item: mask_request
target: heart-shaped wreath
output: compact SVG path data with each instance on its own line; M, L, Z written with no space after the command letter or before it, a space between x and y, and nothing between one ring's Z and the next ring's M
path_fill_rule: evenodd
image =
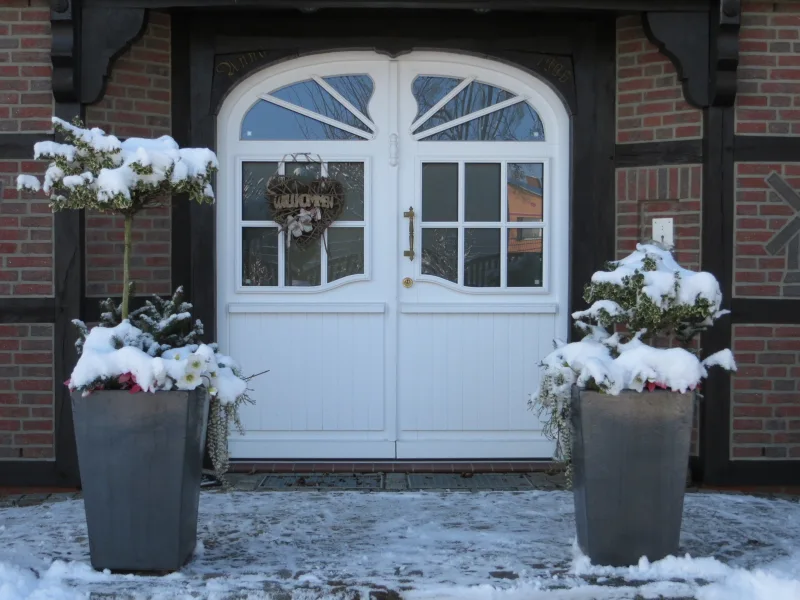
M266 186L266 196L275 221L280 229L286 233L286 242L289 246L293 241L302 247L321 237L326 229L341 215L344 207L344 187L341 182L327 177L318 178L308 183L304 183L293 176L276 174L269 179Z

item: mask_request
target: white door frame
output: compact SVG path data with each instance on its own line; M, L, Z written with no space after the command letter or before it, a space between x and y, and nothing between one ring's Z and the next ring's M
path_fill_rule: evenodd
M339 310L346 302L351 310L382 312L386 317L385 345L385 426L381 433L354 439L335 435L324 438L332 451L324 457L309 439L286 432L271 437L263 458L386 458L397 455L422 458L427 450L415 442L420 450L400 450L397 392L399 329L402 314L439 313L547 314L557 312L556 337L567 338L568 329L569 243L569 117L560 97L544 82L516 68L495 61L445 52L414 52L392 60L372 52L348 51L303 57L280 63L248 77L234 88L224 102L217 119L218 149L221 166L217 183L217 317L219 343L224 351L230 351L229 326L231 314L286 311L280 306L291 297L298 306L312 313ZM382 228L390 237L385 248L397 258L377 257L387 280L383 299L372 297L353 304L351 281L341 281L329 287L276 290L252 290L239 286L241 249L238 233L242 159L276 160L274 142L238 141L241 118L261 93L305 78L311 73L322 76L339 72L362 72L347 67L357 64L384 64L388 74L382 92L377 82L369 113L376 126L375 139L351 144L354 150L343 151L337 141L299 142L288 143L308 152L321 154L326 160L363 160L382 183L379 188L372 178L373 193L393 209L396 226ZM544 211L549 215L545 245L545 285L540 289L490 291L431 282L406 290L399 284L405 276L424 283L417 264L401 257L407 243L407 221L401 217L409 204L420 206L416 186L423 160L485 160L489 149L492 160L503 159L545 163L547 182ZM406 69L412 67L419 73L472 77L524 95L542 119L546 134L545 142L428 142L415 140L409 128L414 102ZM374 214L365 206L366 241L364 281L375 277ZM515 445L530 444L530 457L540 457L549 444L517 439ZM242 438L232 436L232 455L254 459L241 449ZM498 449L487 454L506 457L511 446L494 445ZM280 377L274 370L268 376Z

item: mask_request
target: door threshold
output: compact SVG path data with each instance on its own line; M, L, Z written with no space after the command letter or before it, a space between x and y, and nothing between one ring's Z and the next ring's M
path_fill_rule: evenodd
M496 460L484 461L479 460L471 461L412 461L406 460L384 461L323 461L319 460L273 461L231 460L229 472L236 473L490 473L541 472L561 469L559 463L546 460L518 460L500 461Z

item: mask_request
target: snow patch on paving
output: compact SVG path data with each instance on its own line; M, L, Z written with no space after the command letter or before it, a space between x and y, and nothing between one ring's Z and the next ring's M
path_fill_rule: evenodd
M518 492L444 493L279 492L229 493L206 492L201 495L198 547L194 558L181 572L160 578L94 572L90 567L82 501L69 501L32 507L0 509L0 600L72 600L96 593L141 598L255 598L340 599L357 590L367 599L371 590L393 590L410 599L516 600L561 599L695 598L702 600L799 600L800 592L800 503L718 493L687 495L680 556L619 569L594 565L574 551L573 497L567 492Z

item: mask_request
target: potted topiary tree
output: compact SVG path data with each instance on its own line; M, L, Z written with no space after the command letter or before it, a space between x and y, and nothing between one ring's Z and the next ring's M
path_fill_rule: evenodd
M80 356L69 381L92 564L95 568L119 571L174 571L187 562L195 549L202 459L210 400L235 407L247 397L247 386L233 360L216 352L215 346L200 343L201 325L191 321L190 306L177 297L160 306L149 303L134 315L129 314L131 292L130 269L132 226L136 213L180 193L201 204L214 202L211 178L218 165L214 153L207 149L181 149L168 135L154 140L132 138L122 141L97 129L89 129L54 118L54 127L67 143L41 142L34 146L34 158L50 160L43 182L29 175L18 176L19 189L49 194L52 210L89 209L124 215L123 297L119 308L108 302L102 325L89 330L77 320L81 336L77 344Z
M731 371L736 369L732 353L727 348L700 361L697 350L690 350L695 336L727 312L720 309L722 298L717 280L711 274L681 269L669 251L652 243L638 246L634 253L594 274L583 295L590 308L572 314L585 338L570 344L557 343L555 351L543 359L541 385L531 402L545 422L545 433L556 441L557 457L565 461L573 489L578 546L594 563L616 566L636 564L643 555L654 561L678 552L696 390L707 375L707 368L717 365ZM668 347L677 340L679 347Z

